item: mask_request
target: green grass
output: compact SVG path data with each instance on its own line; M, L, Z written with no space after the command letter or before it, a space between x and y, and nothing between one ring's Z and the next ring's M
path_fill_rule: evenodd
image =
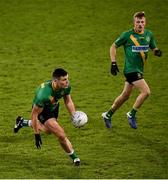
M167 131L168 125L168 121L167 104L168 100L167 89L168 85L167 62L168 57L167 48L167 41L168 37L167 32L168 27L167 20L167 0L160 1L158 0L144 0L140 1L124 0L44 0L0 0L0 7L0 90L0 178L22 178L35 179L39 178L43 179L58 178L132 178L152 178L168 178L168 140L168 135ZM158 47L163 50L163 57L160 59L149 53L149 61L145 70L145 77L151 89L152 93L150 97L145 103L138 113L138 130L131 129L128 125L125 114L131 108L137 94L136 90L131 97L114 116L113 121L113 129L109 130L105 129L103 122L101 119L101 113L107 110L116 96L120 93L123 87L124 78L122 74L123 63L123 48L118 49L117 57L120 73L117 77L112 77L109 71L110 65L109 48L112 43L122 31L132 28L132 16L135 11L143 10L147 13L148 23L147 28L153 31L157 41ZM70 118L61 100L60 119L60 123L64 128L74 147L81 159L81 167L77 168L72 165L70 160L61 148L57 140L51 135L42 134L43 146L41 150L36 150L34 146L34 138L33 131L28 128L23 129L17 134L13 134L13 127L16 116L20 114L27 118L30 118L31 104L35 88L42 82L49 79L51 74L55 67L63 67L69 72L72 88L72 97L78 110L81 110L87 113L89 118L89 122L83 129L75 129L70 122Z

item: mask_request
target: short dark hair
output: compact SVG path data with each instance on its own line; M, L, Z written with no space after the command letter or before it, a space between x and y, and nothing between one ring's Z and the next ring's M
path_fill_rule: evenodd
M145 12L143 11L139 12L136 12L133 17L135 18L136 17L142 19L140 18L145 17Z
M52 75L53 80L54 79L57 79L61 77L62 76L66 76L68 74L67 71L66 71L62 68L58 68L56 69L55 69Z

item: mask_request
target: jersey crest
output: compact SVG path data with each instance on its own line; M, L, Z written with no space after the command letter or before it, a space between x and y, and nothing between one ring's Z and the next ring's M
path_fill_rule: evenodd
M150 40L150 37L148 36L147 35L146 40L149 44Z

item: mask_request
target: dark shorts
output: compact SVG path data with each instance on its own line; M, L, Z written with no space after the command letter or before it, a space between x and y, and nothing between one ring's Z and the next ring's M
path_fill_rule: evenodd
M38 115L39 122L40 121L43 125L48 119L53 118L57 119L58 118L59 108L59 102L55 108L55 110L51 112L50 108L46 106L42 109L44 110Z
M138 72L134 72L132 73L124 74L127 82L130 84L131 84L136 81L142 79L143 79L143 74L142 74Z

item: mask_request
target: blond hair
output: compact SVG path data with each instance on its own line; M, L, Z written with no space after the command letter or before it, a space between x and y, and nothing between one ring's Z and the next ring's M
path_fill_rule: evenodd
M133 17L136 18L136 17L142 19L140 18L145 17L145 12L143 11L139 12L136 12Z

